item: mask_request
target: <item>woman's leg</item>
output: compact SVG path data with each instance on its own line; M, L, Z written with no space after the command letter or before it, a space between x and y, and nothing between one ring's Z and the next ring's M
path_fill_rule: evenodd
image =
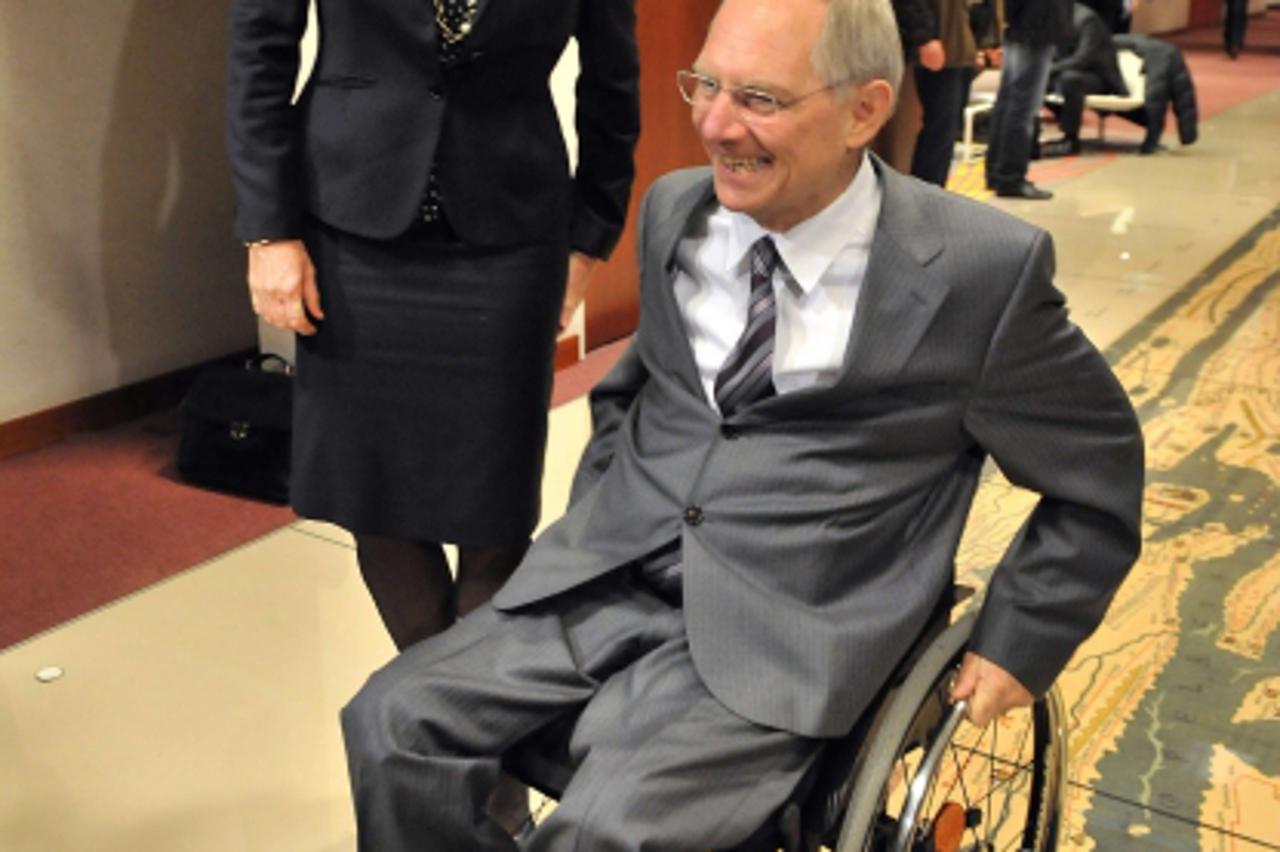
M530 543L526 541L516 545L507 547L485 547L459 546L459 556L456 601L458 617L463 616L489 600L511 575L526 553Z
M397 648L402 650L451 626L457 617L454 586L446 558L440 544L423 543L376 535L356 534L358 560L362 576L385 626Z

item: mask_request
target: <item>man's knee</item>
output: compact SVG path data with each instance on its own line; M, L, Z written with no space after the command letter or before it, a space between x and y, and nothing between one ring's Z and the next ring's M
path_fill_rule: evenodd
M383 672L374 674L340 712L340 721L348 753L352 761L382 763L393 755L429 750L430 739L421 735L432 726L427 715L430 703L411 697L405 684ZM412 690L414 696L422 696L422 687Z
M348 755L352 761L383 763L398 756L425 756L439 751L439 743L449 738L439 733L448 726L447 709L433 697L441 694L431 669L412 670L410 678L402 656L373 674L343 708L339 716Z

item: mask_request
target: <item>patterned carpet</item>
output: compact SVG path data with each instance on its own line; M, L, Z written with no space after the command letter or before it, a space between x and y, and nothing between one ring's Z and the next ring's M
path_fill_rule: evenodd
M1069 703L1071 760L1064 835L1065 848L1121 849L1140 837L1160 838L1160 849L1280 849L1280 822L1267 818L1280 798L1280 390L1280 207L1104 352L1134 401L1146 435L1148 480L1144 510L1144 551L1097 633L1082 647L1058 683ZM993 474L979 491L957 562L963 580L980 588L1036 498Z

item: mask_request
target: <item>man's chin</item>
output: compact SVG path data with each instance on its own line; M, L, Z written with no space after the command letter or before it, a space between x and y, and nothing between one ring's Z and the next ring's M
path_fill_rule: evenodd
M717 178L714 182L714 187L717 199L721 206L731 211L751 215L753 210L758 206L755 200L755 194L743 192L741 188L729 185Z

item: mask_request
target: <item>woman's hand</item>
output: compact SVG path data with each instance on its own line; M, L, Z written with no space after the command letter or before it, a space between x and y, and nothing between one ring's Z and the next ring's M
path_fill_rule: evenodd
M577 252L571 252L569 258L568 272L564 302L560 316L559 330L563 331L571 322L575 312L584 299L590 275L599 259Z
M313 335L317 330L311 319L323 319L319 292L316 283L315 270L303 243L299 238L252 245L248 248L248 270L247 277L253 308L256 314L272 326L306 335Z

